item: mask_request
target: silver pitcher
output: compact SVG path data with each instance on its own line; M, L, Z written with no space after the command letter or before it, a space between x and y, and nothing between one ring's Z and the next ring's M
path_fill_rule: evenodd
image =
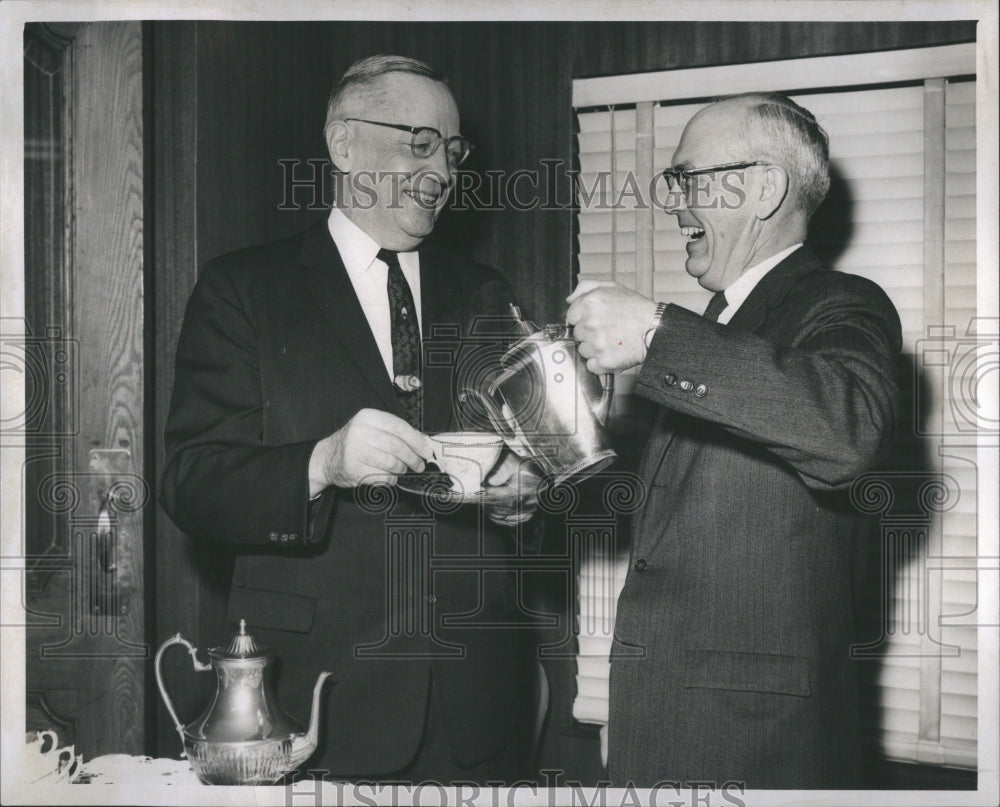
M309 727L305 733L281 708L273 691L270 666L275 657L265 648L261 648L246 631L245 620L240 620L239 632L234 634L226 647L209 649L211 662L207 664L198 661L196 648L178 632L162 644L155 657L155 670L158 687L194 771L203 783L222 785L270 785L306 761L317 748L320 692L329 672L321 672L314 686ZM165 651L174 644L187 647L196 671L216 670L217 689L212 701L198 719L185 726L179 720L162 678L161 661Z
M460 401L475 400L482 404L494 428L517 454L536 463L554 485L572 478L581 479L604 468L617 458L606 427L613 397L613 373L599 377L587 370L585 360L578 355L576 343L572 337L572 326L562 324L550 325L538 330L520 318L520 313L514 305L511 310L527 334L508 349L500 360L501 370L489 384L486 392L468 387L459 396Z

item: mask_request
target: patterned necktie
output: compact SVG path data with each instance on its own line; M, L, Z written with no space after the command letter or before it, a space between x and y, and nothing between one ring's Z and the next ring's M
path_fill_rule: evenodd
M724 292L720 291L715 293L711 299L703 315L707 319L716 323L719 317L722 312L728 305Z
M406 414L406 419L415 428L420 428L421 403L420 376L421 342L417 315L410 287L403 274L395 251L380 249L376 257L388 266L387 294L390 306L391 340L393 359L394 388Z

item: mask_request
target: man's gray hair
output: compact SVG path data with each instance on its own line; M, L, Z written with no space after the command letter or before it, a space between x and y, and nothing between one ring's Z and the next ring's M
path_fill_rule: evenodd
M343 119L345 107L355 105L367 107L376 105L383 100L384 96L379 80L385 75L393 73L407 73L427 78L448 85L446 77L440 72L420 60L396 55L375 55L357 61L349 67L329 96L327 107L326 128L335 120Z
M798 188L799 204L810 218L827 195L830 185L828 136L811 112L785 96L777 93L748 93L720 99L724 101L737 100L745 102L745 121L741 128L747 159L770 161L785 168L793 176Z

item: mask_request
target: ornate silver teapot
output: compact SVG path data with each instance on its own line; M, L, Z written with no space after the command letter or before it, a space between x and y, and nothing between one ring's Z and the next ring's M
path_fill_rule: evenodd
M511 310L525 336L513 344L500 359L500 371L489 384L486 392L468 387L459 396L461 401L476 400L485 408L492 425L516 453L535 462L555 485L573 477L582 478L598 471L617 459L606 428L613 396L613 373L598 377L587 369L572 336L572 326L561 324L548 325L540 329L522 318L516 306L511 305Z
M178 632L162 644L155 657L155 671L159 690L180 737L184 751L199 779L206 784L231 785L270 785L306 761L316 749L318 739L319 701L323 683L331 673L321 672L314 687L309 727L306 733L280 708L272 688L270 666L274 658L267 648L260 647L246 630L245 620L240 619L239 632L233 635L227 646L208 650L211 662L207 664L198 661L196 648ZM161 660L168 647L179 644L187 648L196 671L216 670L217 688L212 701L198 719L185 726L179 720L162 678Z

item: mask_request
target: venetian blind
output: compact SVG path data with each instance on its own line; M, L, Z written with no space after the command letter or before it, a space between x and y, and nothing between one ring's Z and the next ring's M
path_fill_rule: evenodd
M573 83L579 130L578 261L581 279L614 280L648 295L701 312L710 296L684 272L685 248L674 217L657 208L658 172L668 166L685 124L705 102L687 103L674 92L678 87L700 99L736 91L771 90L786 92L813 112L830 136L833 183L830 200L815 221L809 240L838 270L869 277L883 288L900 311L906 356L914 376L913 413L900 427L907 439L897 452L899 466L880 474L892 490L893 504L880 513L883 536L872 557L873 595L862 604L869 641L858 648L871 743L892 759L975 767L977 748L976 522L977 486L975 451L962 436L970 394L961 363L963 338L975 344L976 269L975 250L975 83L975 47L971 45L761 64L623 77L620 88L603 79ZM581 563L577 719L606 725L608 660L614 603L625 577L627 557L588 557ZM616 412L629 416L634 372L617 378ZM838 76L843 86L830 90L830 76Z

